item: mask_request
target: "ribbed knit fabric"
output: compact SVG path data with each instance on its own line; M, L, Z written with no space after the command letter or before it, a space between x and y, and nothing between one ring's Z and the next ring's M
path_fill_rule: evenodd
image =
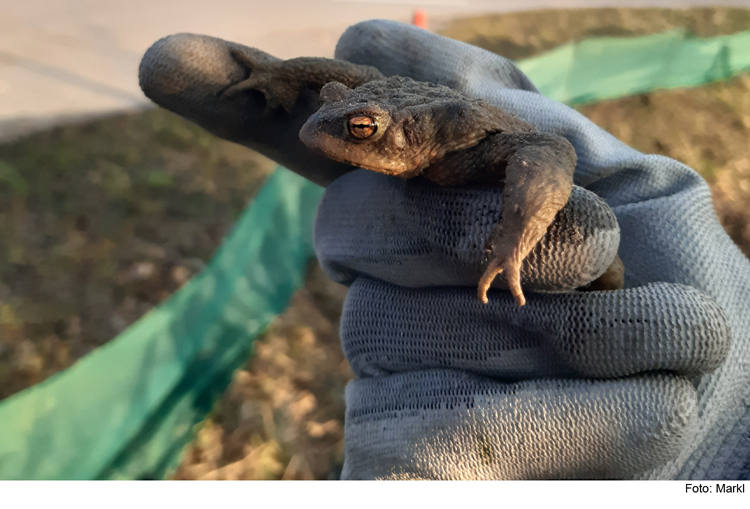
M403 180L365 170L356 170L338 179L329 186L319 208L316 223L315 246L324 268L339 282L349 284L362 272L391 283L409 287L420 287L440 285L477 287L486 259L485 245L492 230L499 222L503 199L501 188L443 187L422 179ZM574 185L569 203L559 213L545 235L526 259L522 268L522 283L525 288L540 290L569 290L586 285L603 273L615 257L621 237L616 219L607 204L593 193ZM508 289L502 273L493 286Z
M713 301L691 287L658 283L617 292L540 294L521 309L507 293L500 298L496 293L487 305L480 304L473 289L449 289L413 290L362 277L352 285L347 298L341 325L341 337L344 353L359 377L383 376L391 373L444 367L460 369L507 380L515 380L545 376L610 377L664 370L689 375L715 370L725 358L730 346L729 335L721 310ZM576 314L568 313L570 309L586 310ZM654 306L644 305L650 300L657 302Z
M695 392L687 380L653 376L634 377L600 385L586 380L540 380L503 384L463 372L448 370L431 370L354 381L347 387L346 460L342 476L349 479L515 479L618 478L642 470L678 453L693 436L696 403Z

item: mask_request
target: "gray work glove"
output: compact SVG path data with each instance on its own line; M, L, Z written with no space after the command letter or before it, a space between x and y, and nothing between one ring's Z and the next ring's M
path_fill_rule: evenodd
M338 44L336 57L377 67L383 72L441 83L495 103L535 124L541 131L567 136L578 152L576 183L602 196L615 212L621 231L619 252L626 268L626 290L611 292L527 293L528 304L520 309L507 291L493 291L486 307L476 301L476 281L481 271L483 242L497 218L502 198L499 190L441 188L419 180L402 181L362 170L353 171L307 153L294 136L317 98L301 99L290 116L264 111L263 98L251 93L228 100L220 92L246 76L229 54L233 44L208 37L181 35L161 40L148 51L141 66L141 82L147 96L224 137L254 147L319 183L329 184L316 223L316 247L322 263L334 277L351 284L342 320L342 344L359 377L347 390L345 478L541 478L556 477L747 478L750 449L748 318L744 312L750 265L719 226L705 182L694 171L668 158L640 154L608 135L573 110L542 97L509 61L473 47L394 22L372 21L349 28ZM569 283L603 262L591 245L609 253L614 236L605 209L581 189L572 195L567 216L552 226L540 255L524 266L524 281Z

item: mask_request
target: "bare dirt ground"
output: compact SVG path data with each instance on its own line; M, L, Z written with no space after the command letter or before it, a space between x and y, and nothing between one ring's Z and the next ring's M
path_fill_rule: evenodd
M743 75L727 82L711 84L701 88L661 91L580 107L580 111L594 122L626 143L643 152L665 155L678 160L697 170L708 181L713 193L715 207L722 225L747 256L750 256L750 155L747 142L750 131L750 76Z
M114 336L176 290L207 261L235 219L274 165L249 150L217 139L168 112L153 111L52 130L0 147L0 399L51 376ZM306 284L264 337L256 342L254 357L235 375L235 379L197 434L173 478L182 479L336 479L343 459L343 390L352 375L338 344L338 323L345 289L331 281L313 264ZM750 76L741 76L730 81L694 89L664 91L579 107L587 117L641 151L675 157L699 171L710 183L721 222L746 254L750 254L750 210L745 205L750 197L750 152L746 149L750 125ZM698 35L709 36L750 29L750 10L712 8L675 11L660 9L589 9L574 11L537 11L459 20L444 27L443 33L517 59L532 56L568 41L603 35L641 35L684 26Z

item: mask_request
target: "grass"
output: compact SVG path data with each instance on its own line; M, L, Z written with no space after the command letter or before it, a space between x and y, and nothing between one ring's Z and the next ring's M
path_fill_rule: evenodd
M274 164L235 144L219 140L170 112L155 110L59 128L0 146L0 354L0 399L65 368L92 349L106 342L169 295L203 267Z
M268 161L244 148L217 139L170 113L154 110L41 133L0 148L0 399L41 380L107 341L179 287L208 260L224 234L273 166ZM343 386L352 376L338 343L338 320L345 290L313 268L304 289L258 344L253 359L235 374L234 381L188 450L175 476L180 479L285 478L334 478L343 458ZM743 205L750 197L750 162L746 147L750 125L750 77L742 76L731 81L694 89L661 91L578 108L592 120L638 150L675 157L700 171L711 184L720 218L736 242L750 254L750 219ZM571 11L538 11L460 19L443 26L442 33L516 59L533 56L569 41L602 35L636 36L683 27L703 37L750 29L749 9L705 8L687 10L645 9L587 9Z

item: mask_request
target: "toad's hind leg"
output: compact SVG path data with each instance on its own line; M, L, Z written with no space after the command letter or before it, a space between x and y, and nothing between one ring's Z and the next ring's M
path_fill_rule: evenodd
M478 296L482 302L487 303L487 292L494 278L501 273L505 273L509 288L519 305L525 305L525 298L522 291L520 270L523 261L545 233L557 213L567 202L570 196L576 160L576 154L571 144L563 137L533 133L503 134L495 135L512 138L502 142L515 144L515 150L508 160L506 168L501 221L491 234L488 242L491 248L490 262L479 283Z
M354 88L370 81L382 79L383 75L375 68L342 61L315 57L304 57L266 62L259 61L246 52L232 49L231 56L250 73L246 78L225 89L224 96L231 97L249 90L260 91L265 97L268 108L282 107L286 112L291 112L303 87L319 92L325 84L332 82L339 82L350 88Z
M289 72L288 66L285 61L260 62L245 52L234 49L231 53L234 59L241 65L246 68L249 73L248 77L224 90L224 96L231 97L249 90L255 90L263 93L268 109L280 106L290 113L297 100L302 84L288 76Z

